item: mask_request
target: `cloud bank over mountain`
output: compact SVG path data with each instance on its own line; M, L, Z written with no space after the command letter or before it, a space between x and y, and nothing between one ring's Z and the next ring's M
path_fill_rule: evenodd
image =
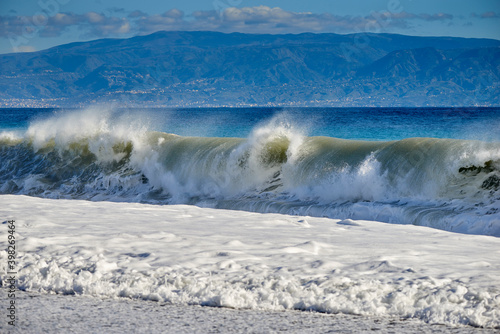
M50 12L42 11L32 16L8 15L0 16L0 37L9 38L26 37L36 33L40 37L56 37L71 31L79 33L82 38L121 37L128 37L139 34L148 34L158 31L207 31L261 33L277 34L283 33L320 32L347 33L358 32L381 32L381 29L402 28L409 29L423 22L441 22L453 25L454 15L445 12L415 14L404 11L401 5L397 4L382 11L373 11L368 15L337 15L329 13L295 12L276 7L261 6L249 7L216 7L212 10L198 10L188 14L176 8L171 9L161 14L151 15L139 10L129 11L119 8L111 8L104 12L91 11L84 13L58 11ZM476 19L498 19L500 14L493 11L482 13L472 13L470 17Z

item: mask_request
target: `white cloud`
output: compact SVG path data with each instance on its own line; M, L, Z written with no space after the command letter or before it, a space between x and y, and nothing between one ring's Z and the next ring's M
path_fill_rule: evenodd
M184 15L185 14L181 11L177 9L172 9L162 14L166 17L175 18L182 18Z
M99 24L105 21L106 18L101 14L94 12L89 12L85 14L84 15L89 23L94 24Z

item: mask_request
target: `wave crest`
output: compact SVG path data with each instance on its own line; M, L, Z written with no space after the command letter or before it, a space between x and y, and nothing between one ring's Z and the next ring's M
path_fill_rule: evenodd
M121 116L95 109L84 112L68 112L32 124L22 137L4 133L0 137L0 156L3 162L0 171L0 189L1 193L22 194L53 198L77 198L97 200L134 201L153 203L182 203L224 208L342 218L369 219L398 223L426 225L459 232L500 235L500 143L428 138L413 138L388 142L353 141L327 137L308 137L282 114L255 129L246 139L226 138L183 137L167 133L150 131L150 124L130 115Z

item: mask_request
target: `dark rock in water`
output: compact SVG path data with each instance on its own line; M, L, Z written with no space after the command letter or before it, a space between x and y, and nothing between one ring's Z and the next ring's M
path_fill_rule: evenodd
M489 177L483 182L481 187L484 189L493 190L498 190L500 187L500 177L499 177L496 175L492 175Z
M495 169L493 165L493 162L494 161L490 160L486 162L484 166L477 166L473 165L468 167L463 167L459 168L459 173L471 176L474 176L482 172L486 173L490 173L494 171Z
M479 166L471 165L473 166L463 167L459 168L459 173L468 176L475 176L481 173L488 174L496 171L493 160L490 160L485 162L484 166ZM500 177L494 173L484 180L481 186L481 188L489 190L498 190L500 187Z

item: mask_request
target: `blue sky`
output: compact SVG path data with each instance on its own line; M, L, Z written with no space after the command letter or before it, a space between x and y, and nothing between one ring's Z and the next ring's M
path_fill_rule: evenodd
M0 4L0 53L34 51L65 43L103 38L123 38L151 33L161 30L208 30L225 32L270 33L332 32L342 34L360 32L380 32L424 36L450 36L500 39L500 0L342 0L192 0L174 1L88 0L2 0Z

